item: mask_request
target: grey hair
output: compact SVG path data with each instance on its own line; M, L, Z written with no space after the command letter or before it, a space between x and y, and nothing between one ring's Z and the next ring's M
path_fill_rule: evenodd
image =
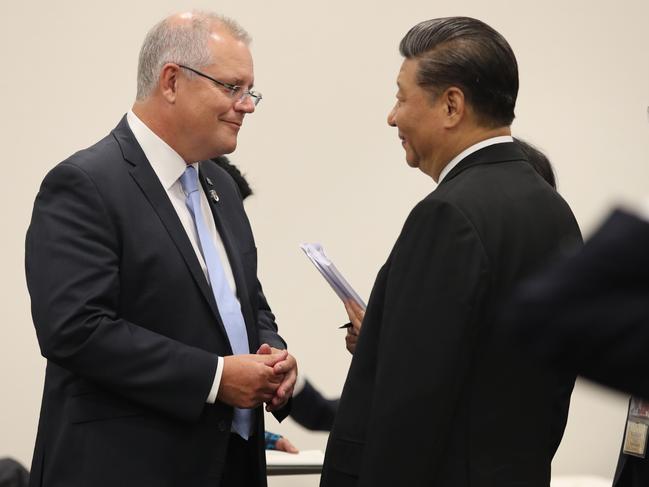
M192 17L190 22L184 23L175 22L170 18L164 19L156 24L147 34L142 45L139 56L137 79L137 93L136 98L139 102L150 96L157 84L162 67L167 63L172 62L187 65L198 69L213 63L212 53L208 45L208 39L215 25L223 28L236 39L248 44L252 41L250 35L234 20L216 13L195 10L191 12ZM188 72L187 76L193 76L193 72Z

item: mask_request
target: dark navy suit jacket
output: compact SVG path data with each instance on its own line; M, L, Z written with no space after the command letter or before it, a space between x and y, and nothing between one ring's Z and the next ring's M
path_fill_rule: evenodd
M78 487L218 485L230 435L232 407L218 401L213 406L205 403L217 366L217 357L232 353L215 301L190 242L165 191L124 119L105 139L58 164L45 178L37 196L26 242L26 271L37 337L47 365L42 407L32 468L31 485ZM258 280L255 242L233 179L209 160L200 164L202 187L218 191L220 202L211 202L213 216L226 248L235 279L252 352L263 342L285 348ZM257 470L265 486L265 466L263 454L263 413L258 407L254 441L258 443Z

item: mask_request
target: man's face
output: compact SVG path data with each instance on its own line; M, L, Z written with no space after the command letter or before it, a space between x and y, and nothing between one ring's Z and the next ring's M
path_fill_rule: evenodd
M409 166L418 168L427 174L431 174L430 170L439 163L441 143L443 142L443 117L445 109L444 105L437 96L435 100L431 100L431 95L419 86L416 81L418 65L418 60L406 59L403 63L397 80L398 90L396 97L397 101L388 116L388 125L398 128L398 135L406 152L406 160Z
M232 98L227 88L218 85L203 77L196 75L190 78L187 70L179 69L180 79L177 113L179 118L179 127L194 159L199 160L230 153L236 149L238 134L246 114L254 112L254 104L250 97L246 97L243 101L239 101L239 96ZM240 86L243 93L253 87L254 78L252 57L246 44L223 32L213 32L209 44L213 54L214 64L202 67L189 66L219 81Z

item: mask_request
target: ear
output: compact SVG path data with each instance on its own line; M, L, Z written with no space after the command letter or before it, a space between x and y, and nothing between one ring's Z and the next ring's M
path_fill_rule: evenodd
M466 115L466 111L467 107L465 101L465 97L463 92L459 87L451 86L443 92L442 96L445 119L445 124L446 128L452 128L458 125L463 120Z
M164 99L171 104L175 103L177 94L178 73L179 69L177 65L172 63L167 63L162 68L159 79L159 89Z

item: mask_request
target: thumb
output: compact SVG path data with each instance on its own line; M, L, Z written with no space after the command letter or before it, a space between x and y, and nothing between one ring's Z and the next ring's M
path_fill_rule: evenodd
M264 355L273 353L271 347L267 344L265 343L261 345L257 351L257 354L264 354Z

